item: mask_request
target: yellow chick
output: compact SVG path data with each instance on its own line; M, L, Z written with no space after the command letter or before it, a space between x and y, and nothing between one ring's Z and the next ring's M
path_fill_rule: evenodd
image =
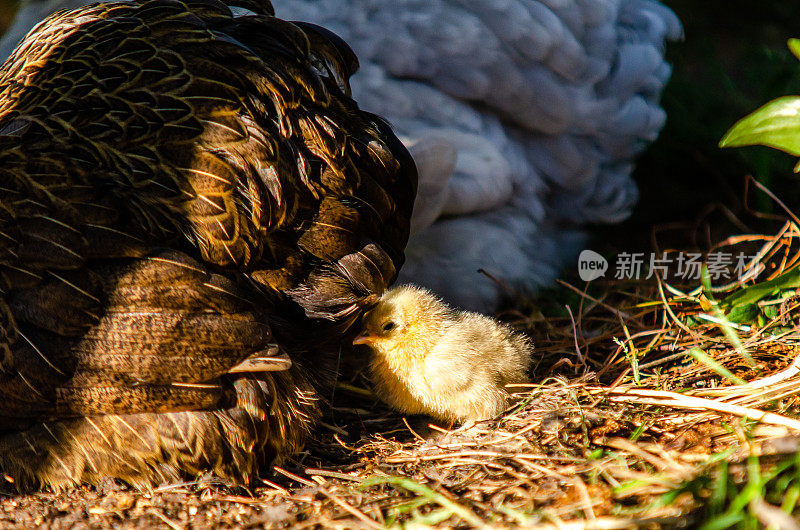
M504 385L526 382L533 349L532 343L524 336L513 331L508 327L484 315L454 309L425 289L413 286L401 286L386 292L375 307L364 315L362 331L353 344L369 345L374 353L371 363L372 376L378 395L396 409L409 414L426 414L445 421L457 420L471 422L494 418L506 410L508 394Z

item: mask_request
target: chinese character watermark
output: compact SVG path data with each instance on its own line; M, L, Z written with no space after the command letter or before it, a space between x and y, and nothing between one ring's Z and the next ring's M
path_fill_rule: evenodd
M758 255L748 255L742 252L735 254L718 250L707 254L683 252L669 254L665 252L660 254L654 253L647 254L642 252L636 253L620 252L614 261L613 278L618 280L633 279L649 279L655 277L663 279L700 280L704 265L712 281L729 281L742 278L758 260ZM587 282L605 276L609 268L609 261L597 252L586 249L579 255L578 271L580 278Z
M636 279L641 277L641 271L644 260L644 253L634 253L632 254L623 252L617 256L615 276L616 279Z

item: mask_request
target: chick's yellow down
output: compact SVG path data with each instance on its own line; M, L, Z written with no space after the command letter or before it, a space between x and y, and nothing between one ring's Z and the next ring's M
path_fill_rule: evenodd
M383 400L403 412L411 414L426 414L442 420L478 421L497 417L506 407L508 394L504 385L526 382L533 346L526 337L484 315L453 309L427 290L413 286L401 286L386 292L375 307L364 316L362 332L353 343L368 345L374 352L371 363L372 376L376 391Z

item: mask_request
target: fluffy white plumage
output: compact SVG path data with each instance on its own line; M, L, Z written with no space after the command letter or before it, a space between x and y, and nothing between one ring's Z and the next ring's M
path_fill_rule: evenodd
M421 183L407 262L400 279L426 286L455 304L471 310L490 311L503 295L502 287L476 271L482 268L514 289L531 289L551 283L564 265L576 256L583 240L581 226L592 223L616 223L627 217L638 195L630 174L634 157L656 138L666 119L658 98L672 70L662 57L666 41L682 36L681 23L669 9L654 0L272 0L279 17L313 22L333 30L352 46L361 61L362 69L352 80L353 93L361 107L389 118L419 163ZM49 3L31 2L25 5L0 45L0 57L4 57L32 25L53 10L82 0L58 0Z
M281 16L320 23L341 35L355 50L363 66L352 82L354 94L362 107L387 117L411 147L420 168L421 185L407 261L400 280L424 285L462 308L485 311L493 309L503 294L501 286L476 271L482 268L512 288L531 289L551 283L568 260L574 259L584 240L579 227L591 223L616 223L627 217L639 194L630 176L634 157L656 138L666 119L658 101L672 70L662 57L666 41L682 37L681 23L669 9L654 0L276 0L275 9Z

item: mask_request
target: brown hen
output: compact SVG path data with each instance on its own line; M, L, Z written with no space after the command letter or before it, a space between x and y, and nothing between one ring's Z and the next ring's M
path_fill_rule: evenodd
M349 96L348 78L357 68L356 58L342 40L320 27L273 18L271 5L245 0L230 3L249 11L247 16L233 16L229 5L215 0L135 0L87 7L55 14L33 30L0 68L0 468L21 486L63 486L115 476L139 487L210 471L230 481L249 482L261 464L299 449L317 414L317 393L334 377L336 362L353 322L393 281L402 262L417 178L411 158L383 120L359 109ZM265 360L275 343L291 358L291 368L278 372Z

